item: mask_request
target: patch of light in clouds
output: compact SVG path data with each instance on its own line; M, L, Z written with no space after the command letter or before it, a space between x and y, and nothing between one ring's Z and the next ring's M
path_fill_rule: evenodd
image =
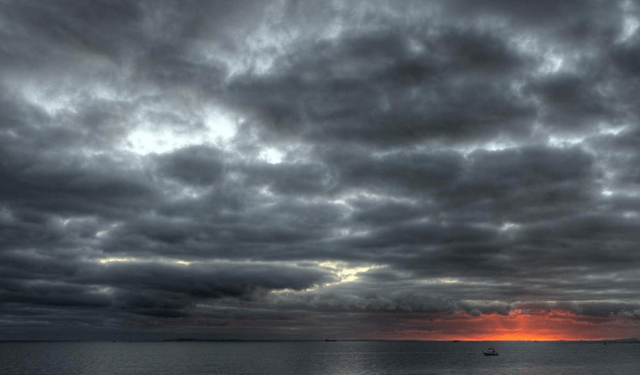
M359 274L367 272L373 269L382 268L383 266L372 265L356 266L352 266L343 262L327 261L318 263L318 266L327 269L333 273L338 277L339 281L334 283L324 285L327 286L357 281L360 277Z
M107 235L111 230L116 228L120 226L120 224L111 224L109 228L101 231L96 232L95 237L103 237Z
M276 164L281 163L285 155L282 151L276 148L270 147L265 147L261 152L259 156L259 158L271 164Z
M519 225L514 223L509 222L505 222L500 228L501 231L507 231L517 229L519 228Z
M313 292L319 290L319 288L323 288L332 287L344 284L358 282L363 274L369 271L386 267L387 266L375 265L351 265L345 262L333 261L327 261L323 262L315 262L314 267L329 271L334 275L337 281L327 283L303 290L299 291L289 289L285 289L271 292L274 294L281 294L294 293Z
M144 118L140 119L140 124L130 132L123 146L124 149L140 155L169 153L178 149L194 145L213 145L224 148L228 141L237 133L237 124L234 117L220 109L207 108L202 112L203 127L185 126L178 124L167 123L160 125Z
M433 279L424 279L419 281L420 284L431 285L452 284L457 284L461 281L457 278L435 278Z
M548 137L548 143L550 147L561 148L570 147L581 143L588 137L584 136L567 136L553 135Z
M623 19L622 30L616 42L620 43L624 43L634 35L637 31L640 25L638 18L633 16L634 6L635 3L629 0L622 3L622 7L625 12Z

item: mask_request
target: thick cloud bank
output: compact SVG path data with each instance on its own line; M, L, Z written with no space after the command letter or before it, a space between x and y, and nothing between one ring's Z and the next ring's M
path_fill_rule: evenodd
M502 317L530 322L529 336L514 326L504 338L567 337L560 323L543 327L537 319L566 323L590 338L640 336L640 116L640 4L634 0L540 1L484 0L426 1L79 1L57 0L42 2L1 0L0 17L0 339L99 338L167 338L187 335L204 338L411 338L483 337Z

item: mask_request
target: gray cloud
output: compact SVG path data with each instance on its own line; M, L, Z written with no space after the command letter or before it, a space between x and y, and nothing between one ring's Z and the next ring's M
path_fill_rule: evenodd
M68 337L114 337L129 332L140 337L172 337L207 327L209 337L286 337L294 326L302 337L323 337L325 330L353 338L373 327L420 327L420 316L474 319L493 314L517 314L524 309L541 316L565 310L575 319L600 324L611 316L637 321L640 305L637 295L639 191L638 61L640 7L635 2L569 1L374 1L325 4L293 1L96 1L84 3L58 0L41 4L5 0L0 17L0 323L9 338L50 338L55 327L74 327ZM432 321L423 329L429 336L437 330ZM152 326L158 336L143 333Z

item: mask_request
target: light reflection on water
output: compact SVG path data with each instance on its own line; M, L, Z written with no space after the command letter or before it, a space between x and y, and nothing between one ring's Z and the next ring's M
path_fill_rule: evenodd
M434 342L198 342L122 343L97 342L93 343L0 343L0 375L25 374L143 374L321 374L552 374L635 373L640 366L640 344L565 343L557 342ZM501 354L497 357L484 357L481 352L488 347L495 347Z

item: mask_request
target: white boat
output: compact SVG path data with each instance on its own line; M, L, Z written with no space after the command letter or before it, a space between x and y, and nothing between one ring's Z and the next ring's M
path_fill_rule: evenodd
M487 350L483 351L483 354L486 356L497 356L499 355L497 351L493 348L488 348Z

